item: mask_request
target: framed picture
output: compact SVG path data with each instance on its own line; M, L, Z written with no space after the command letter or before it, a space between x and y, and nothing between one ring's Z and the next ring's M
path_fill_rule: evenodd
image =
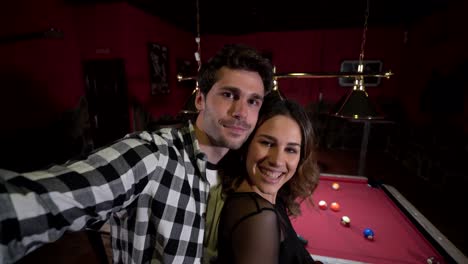
M378 60L364 60L363 63L364 68L362 73L372 74L376 74L381 73L382 69L382 61ZM345 73L357 73L358 66L359 64L359 60L346 60L341 63L340 72ZM374 87L380 84L381 78L375 77L364 77L364 83L366 87ZM354 85L355 78L339 78L339 85L345 87Z
M152 95L161 94L168 94L170 91L168 79L169 66L168 63L168 47L155 43L148 43L148 51L149 57L150 73L151 93Z

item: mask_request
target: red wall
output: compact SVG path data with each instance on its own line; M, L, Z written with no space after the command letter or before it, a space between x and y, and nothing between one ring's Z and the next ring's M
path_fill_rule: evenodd
M58 113L75 106L79 97L83 92L83 83L81 73L80 60L73 23L70 19L69 13L70 9L62 4L60 0L36 1L20 1L3 2L0 11L0 36L4 37L38 31L43 31L51 27L59 28L65 32L64 39L28 40L11 43L4 43L0 45L0 81L1 85L0 110L0 126L3 131L11 129L33 127L43 125L55 118Z
M131 23L126 25L125 30L127 32L124 45L126 51L125 56L127 63L127 70L130 92L133 97L144 105L156 118L164 114L175 115L182 109L186 99L190 96L192 89L183 88L177 83L176 74L177 76L176 63L177 59L193 60L196 49L196 45L194 37L189 33L182 31L175 27L158 18L150 16L138 9L132 8L126 8L126 16ZM169 84L171 91L168 95L151 96L150 93L149 67L148 56L146 45L148 41L159 43L168 47L169 67Z
M193 59L193 53L196 49L195 41L191 34L183 31L161 20L125 3L67 6L59 0L36 1L22 0L3 6L0 12L0 37L46 30L51 27L60 28L64 33L64 39L28 39L0 45L0 80L3 84L0 102L0 121L3 130L44 126L58 117L65 110L75 108L80 97L84 95L84 85L81 61L95 59L121 58L125 60L130 103L140 105L155 117L165 114L174 115L179 111L193 89L180 88L176 80L176 59ZM170 80L171 94L155 96L150 95L149 64L146 44L151 41L166 45L169 49Z
M64 39L32 40L0 45L0 79L2 94L0 101L0 122L2 129L21 128L38 125L47 122L66 109L74 108L84 92L81 64L85 59L123 58L126 63L126 75L131 103L139 104L156 118L164 114L175 115L181 108L193 89L178 85L176 78L176 60L181 59L189 60L195 63L193 54L196 50L194 36L177 28L161 19L150 15L126 3L68 6L59 0L34 1L30 0L19 0L2 4L0 11L0 36L44 30L52 26L64 30ZM409 120L420 123L429 122L430 118L420 110L419 99L426 86L430 73L435 69L450 70L451 66L466 60L468 42L462 37L465 3L462 7L456 6L419 22L410 28L369 28L365 50L365 60L383 60L384 71L392 70L395 74L391 79L382 81L380 86L366 88L375 103L401 101ZM206 35L201 38L201 57L204 62L226 43L240 42L251 45L262 51L270 52L278 72L338 72L342 60L357 59L360 51L362 28L348 29L258 33L238 36ZM349 89L338 86L338 79L328 79L296 79L280 80L279 87L286 96L306 105L317 101L320 91L325 101L334 103ZM171 94L150 96L149 71L146 44L151 41L166 45L169 50L169 75ZM467 130L468 111L465 103L464 113L454 117L454 122Z
M126 77L128 84L128 90L130 102L139 104L148 111L156 118L164 114L174 115L182 108L186 98L190 95L192 89L180 88L176 80L176 59L191 59L196 48L195 42L190 33L184 32L160 19L144 12L125 3L103 5L89 5L76 8L74 12L75 23L77 26L82 60L113 58L124 58L126 65ZM149 67L147 42L154 42L168 47L169 63L169 77L171 93L167 95L150 95L150 86Z

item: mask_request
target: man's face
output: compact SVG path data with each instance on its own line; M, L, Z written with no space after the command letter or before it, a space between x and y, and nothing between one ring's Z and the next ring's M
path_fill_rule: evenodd
M196 99L196 106L199 111L199 115L197 119L197 127L203 131L207 136L209 142L204 143L218 147L224 147L232 149L237 149L243 144L254 128L258 118L258 114L263 101L264 93L264 88L262 80L258 73L244 70L236 70L223 67L218 73L218 80L206 95L199 93Z

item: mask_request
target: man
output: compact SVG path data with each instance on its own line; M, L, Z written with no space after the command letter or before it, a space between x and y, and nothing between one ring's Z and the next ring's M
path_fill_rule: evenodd
M210 188L217 180L206 173L206 168L215 164L231 149L238 149L254 128L264 95L271 90L273 74L271 64L251 48L239 45L227 45L202 68L199 75L199 90L195 104L199 112L194 126L190 123L179 129L161 129L151 133L146 132L130 135L109 146L96 151L85 160L72 162L46 170L20 174L0 169L0 262L11 263L45 243L55 241L67 231L76 231L94 227L99 223L110 220L114 263L200 263L202 258L206 211Z

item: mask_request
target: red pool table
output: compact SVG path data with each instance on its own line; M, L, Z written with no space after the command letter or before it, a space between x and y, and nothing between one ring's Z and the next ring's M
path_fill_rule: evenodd
M320 260L325 263L431 263L426 260L432 257L439 263L468 263L468 259L422 215L392 186L382 184L376 187L369 186L367 178L362 177L344 176L329 174L322 174L319 186L313 196L316 205L321 200L327 201L328 209L324 210L302 203L302 216L292 219L292 223L297 233L308 241L307 249L313 256L315 260ZM363 234L364 228L371 228L374 232L375 236L373 240L366 239ZM351 220L348 228L340 223L342 216L348 216ZM341 209L337 212L332 211L329 206L333 202L339 203ZM331 186L336 181L340 186L339 190L334 190Z

